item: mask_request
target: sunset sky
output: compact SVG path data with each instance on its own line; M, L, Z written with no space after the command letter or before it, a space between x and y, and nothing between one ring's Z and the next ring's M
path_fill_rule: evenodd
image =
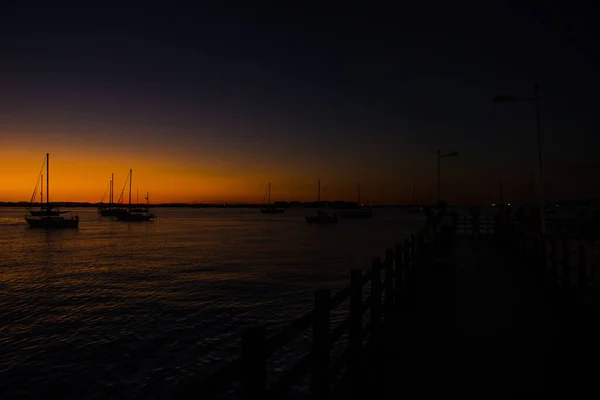
M531 171L537 180L535 115L532 103L492 104L491 99L498 91L531 96L535 81L541 86L548 198L598 197L598 170L569 170L568 164L596 163L600 144L599 125L593 100L599 92L597 45L591 41L597 22L589 17L589 10L566 7L525 7L518 2L441 2L381 6L367 1L363 6L313 6L265 8L254 6L177 6L171 2L110 7L82 2L64 7L57 3L6 2L0 8L0 201L29 200L46 152L51 153L51 200L98 202L108 186L111 172L116 174L115 192L119 193L130 167L134 171L133 186L156 202L262 202L268 182L272 181L274 200L316 200L317 179L322 179L322 199L354 200L359 181L364 201L376 203L411 203L413 181L419 203L435 200L437 149L460 152L460 157L443 160L442 197L451 202L497 202L502 178L505 199L527 199Z

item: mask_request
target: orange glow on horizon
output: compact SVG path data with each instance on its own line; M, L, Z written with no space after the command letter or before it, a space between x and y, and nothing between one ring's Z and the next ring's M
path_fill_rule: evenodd
M317 178L309 171L287 170L258 165L246 169L236 170L220 160L204 156L204 161L189 160L172 157L159 158L142 154L129 155L124 152L114 154L102 151L83 152L70 149L57 149L50 152L50 200L56 202L69 201L97 203L106 192L104 201L108 203L108 190L111 173L115 172L114 196L116 202L123 189L123 202L128 203L129 185L123 188L129 169L133 168L132 201L135 202L138 188L140 202L144 202L148 191L151 203L261 203L266 200L267 182L272 181L272 201L312 201L317 199ZM0 150L0 201L30 201L46 152L19 149L8 151ZM347 177L330 173L321 175L321 200L357 200L356 183ZM390 196L389 184L368 182L361 184L361 201L371 203L399 202L398 195ZM409 188L402 196L403 200L410 202ZM38 188L35 201L40 201Z

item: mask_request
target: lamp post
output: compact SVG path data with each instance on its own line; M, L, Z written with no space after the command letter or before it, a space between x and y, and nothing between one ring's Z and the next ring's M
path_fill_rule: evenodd
M498 103L521 101L532 101L535 103L536 115L537 137L539 172L539 196L540 218L540 225L541 233L544 234L545 230L545 213L544 190L543 158L542 155L542 139L540 115L540 101L538 84L534 84L534 93L533 97L525 97L503 94L495 95L492 101Z
M441 160L442 158L458 156L459 154L458 152L454 152L443 154L441 154L439 148L437 151L437 203L439 204L440 200L441 176Z

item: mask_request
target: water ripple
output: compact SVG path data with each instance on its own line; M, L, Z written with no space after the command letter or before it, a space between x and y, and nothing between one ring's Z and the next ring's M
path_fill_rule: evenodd
M156 210L161 217L153 224L129 224L103 219L92 209L78 210L82 226L78 230L52 232L29 229L22 220L23 209L0 209L0 393L2 398L31 397L32 393L49 398L160 398L179 385L197 379L238 355L240 330L246 325L265 324L271 333L310 309L315 287L341 288L348 283L350 269L368 267L372 256L379 254L422 224L419 218L387 211L377 212L371 221L342 221L336 226L321 227L304 224L303 217L308 210L291 211L281 216L263 216L256 210ZM310 332L306 332L296 343L270 359L271 382L307 349ZM335 322L346 315L344 307L332 315Z

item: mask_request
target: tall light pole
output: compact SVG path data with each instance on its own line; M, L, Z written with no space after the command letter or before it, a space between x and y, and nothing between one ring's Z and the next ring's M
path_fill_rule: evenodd
M441 154L439 148L437 151L437 203L439 204L440 200L441 186L441 158L452 157L457 156L460 154L456 152L447 153L445 154Z
M540 228L543 235L545 232L545 212L544 189L543 156L542 158L542 134L541 129L540 106L539 88L537 83L534 86L534 93L533 97L525 97L503 94L499 94L494 97L492 101L499 103L519 101L532 101L535 103L536 113L537 137L539 172L539 196L540 218Z

